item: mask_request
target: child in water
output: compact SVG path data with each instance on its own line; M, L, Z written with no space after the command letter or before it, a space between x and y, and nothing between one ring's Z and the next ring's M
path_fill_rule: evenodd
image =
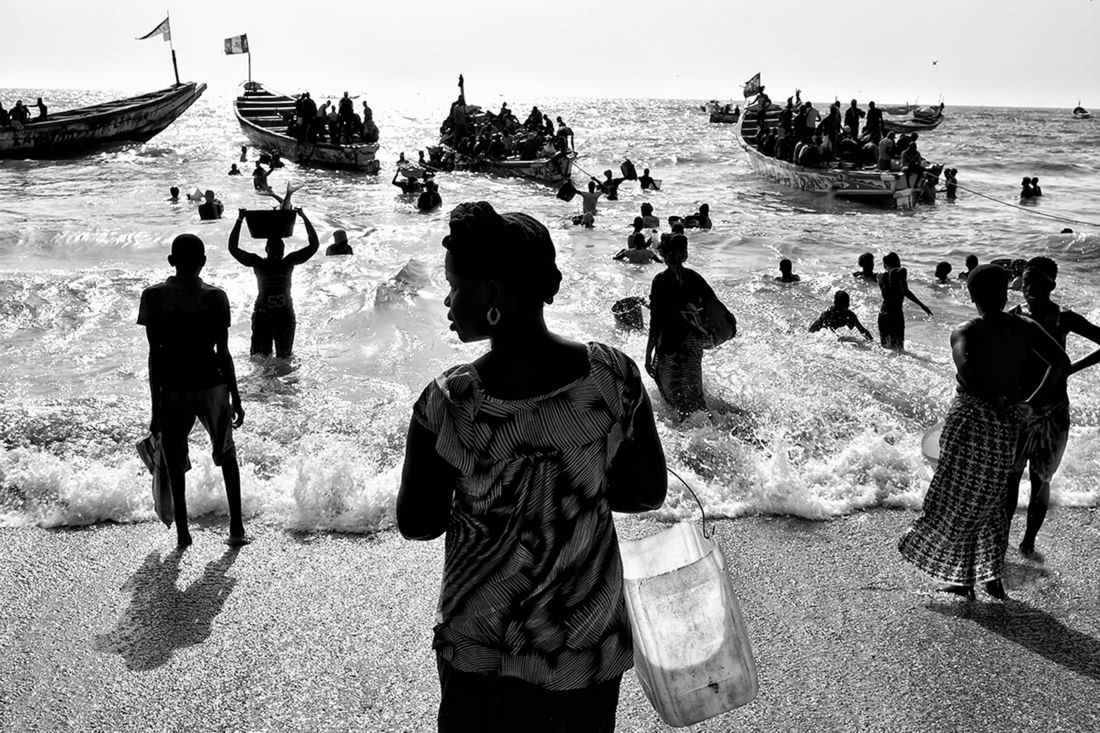
M615 260L642 265L654 262L660 263L662 261L658 255L649 248L649 243L644 234L640 232L636 232L629 237L628 248L622 250L614 256Z
M809 328L809 332L816 332L824 328L828 328L833 331L839 328L844 327L857 330L868 340L873 340L873 335L862 324L854 313L850 309L850 297L846 291L841 290L834 294L834 305L822 312Z

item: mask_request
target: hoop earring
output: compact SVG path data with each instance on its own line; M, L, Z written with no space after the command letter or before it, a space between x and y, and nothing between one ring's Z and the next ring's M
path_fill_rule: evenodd
M495 305L489 308L487 315L487 320L490 326L496 326L499 322L501 318L501 314L499 310Z

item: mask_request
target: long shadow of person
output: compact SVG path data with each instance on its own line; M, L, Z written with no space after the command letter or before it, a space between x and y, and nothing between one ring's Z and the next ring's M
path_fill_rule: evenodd
M1069 628L1048 613L1012 598L1004 603L979 603L929 604L926 608L942 615L967 619L1002 637L1071 671L1100 681L1100 640L1081 632Z
M161 558L158 552L152 552L122 588L132 592L130 605L119 619L114 629L95 637L95 648L100 651L120 654L130 670L145 671L154 669L168 662L175 650L202 643L210 636L213 619L220 613L237 580L226 575L239 553L239 548L230 548L219 558L207 564L203 575L182 591L176 586L183 552L174 551Z

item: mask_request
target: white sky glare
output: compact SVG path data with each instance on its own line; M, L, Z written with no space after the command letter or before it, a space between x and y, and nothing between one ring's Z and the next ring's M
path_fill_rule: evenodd
M441 0L318 3L197 0L166 6L141 0L4 2L4 42L0 46L0 87L150 90L172 82L168 45L159 39L135 41L171 12L173 40L184 80L204 81L215 91L230 95L247 74L245 56L224 56L221 44L229 36L247 32L253 51L253 77L285 92L306 88L439 98L441 108L450 101L459 72L466 76L471 102L486 104L502 98L564 97L740 98L740 84L758 70L774 99L784 98L800 86L806 98L936 102L942 97L947 104L1070 108L1078 101L1100 109L1100 3L1089 0L929 0L906 7L898 3L825 3L803 0L749 3L718 0L611 1Z

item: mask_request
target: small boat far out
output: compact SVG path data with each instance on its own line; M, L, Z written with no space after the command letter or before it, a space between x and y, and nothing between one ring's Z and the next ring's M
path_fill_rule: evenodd
M156 91L81 108L49 113L44 121L32 119L17 130L16 126L0 128L0 158L21 159L46 159L70 157L112 144L127 142L146 142L164 130L199 98L206 89L205 83L187 82Z

